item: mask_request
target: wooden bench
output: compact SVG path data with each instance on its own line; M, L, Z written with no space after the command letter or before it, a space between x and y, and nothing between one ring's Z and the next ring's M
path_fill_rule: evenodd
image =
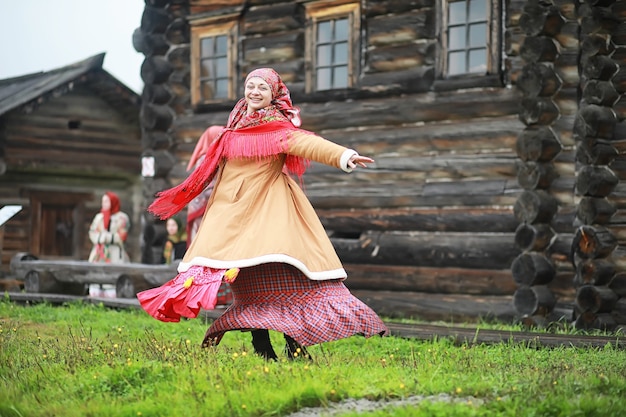
M96 263L74 260L41 260L29 253L18 253L11 258L10 269L15 278L24 282L24 290L28 293L50 293L74 295L86 295L90 284L104 284L115 285L116 297L121 298L134 298L138 292L159 286L175 277L177 273L176 266L162 264L156 265L136 263L112 264Z

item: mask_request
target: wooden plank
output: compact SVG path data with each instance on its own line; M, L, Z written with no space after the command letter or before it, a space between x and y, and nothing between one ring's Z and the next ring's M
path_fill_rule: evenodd
M373 85L377 84L384 85L383 81L379 83L374 79L378 73L395 72L413 69L417 67L422 67L427 62L434 60L434 49L428 43L413 43L409 49L406 44L381 45L372 47L368 51L368 67L372 70L368 72L368 84Z
M128 152L137 152L140 148L139 131L132 131L84 130L80 132L67 131L67 127L63 128L49 128L36 125L22 127L18 129L12 129L9 136L9 143L14 146L19 146L24 140L30 145L37 145L43 143L49 144L51 146L61 146L79 148L83 146L88 149L92 148L97 149L105 148L109 145L108 149L117 149ZM129 141L129 137L135 139Z
M68 116L54 116L37 113L21 114L11 118L7 124L7 132L11 133L25 131L29 131L34 128L48 130L52 132L62 132L64 129L66 133L72 134L68 131ZM138 126L124 120L120 121L95 119L87 121L80 119L81 123L80 129L90 131L88 132L102 133L106 132L110 134L131 134L135 138L138 133ZM127 136L126 141L129 141Z
M243 33L247 36L262 34L267 34L273 32L281 32L302 29L303 11L299 4L293 3L288 3L278 4L274 3L270 6L264 7L254 7L248 10L243 21Z
M377 46L388 45L392 44L396 45L401 44L405 49L410 50L414 41L435 37L434 27L430 21L432 14L429 9L417 9L397 14L390 14L383 17L368 19L368 44L373 50Z
M317 213L322 223L327 230L349 232L359 232L367 230L379 230L457 232L474 232L478 230L485 232L514 233L519 224L518 220L514 218L512 206L488 207L443 207L439 208L427 207L381 208L326 209L318 209Z
M61 149L47 149L45 152L45 160L42 153L34 153L26 148L21 150L14 147L11 150L11 157L7 157L7 162L13 166L17 166L21 163L22 169L32 171L38 171L42 174L46 170L56 169L66 172L79 169L79 167L91 167L92 169L87 171L96 171L98 170L105 171L109 176L111 171L115 171L121 174L134 174L139 177L141 170L141 161L137 155L120 155L108 150L89 152L71 152Z
M333 107L314 103L304 103L300 105L303 115L303 127L316 131L328 128L381 125L392 126L419 121L425 123L449 120L457 121L478 118L488 118L501 117L519 113L519 92L512 89L493 88L480 91L459 91L448 94L436 94L432 93L390 97L384 100L376 99L366 99L333 103Z
M21 260L13 258L11 262L11 272L19 279L24 279L27 273L33 271L51 273L58 282L76 283L115 284L121 275L143 275L144 279L156 287L175 277L177 273L175 266L167 265L153 265L137 263L110 264L100 263L91 263L87 261L63 260Z
M191 14L200 14L218 10L226 8L234 8L243 6L244 3L247 3L243 0L190 0L189 5Z
M394 265L405 265L439 267L443 268L452 267L476 269L508 269L520 251L514 244L514 234L510 233L492 234L468 233L448 233L440 234L425 232L408 232L391 231L387 232L370 232L362 233L359 239L330 238L341 260L346 263L361 264Z
M365 208L416 207L421 206L425 207L494 206L501 206L514 205L522 191L516 180L497 179L499 180L471 180L451 182L444 181L426 184L397 182L390 184L377 184L333 183L313 184L305 186L305 192L311 202L316 209L348 209L356 207Z
M125 125L130 123L128 116L124 114L121 110L97 95L95 95L93 89L89 87L77 87L76 89L68 93L54 98L54 100L47 101L37 107L37 111L29 114L35 114L39 117L57 118L68 121L67 114L71 115L70 120L82 120L88 127L90 123L100 123L114 125ZM133 108L136 113L140 112L138 106Z
M435 294L509 295L513 295L517 287L508 269L504 270L473 269L469 268L410 266L363 264L347 263L343 265L349 277L345 281L346 286L351 290L375 290L420 292Z
M299 31L292 31L290 32L269 33L261 37L256 37L244 38L242 48L248 65L258 65L270 61L283 61L302 57L303 52L303 48L299 47L302 43L303 33Z
M364 3L364 8L363 12L367 17L369 19L380 16L388 17L386 15L401 14L416 9L423 9L430 10L430 7L425 4L417 2L398 1L380 0L369 0Z
M516 156L510 155L474 155L434 156L412 157L399 155L395 156L381 156L375 157L375 162L366 170L356 170L347 178L345 173L329 166L313 163L306 174L306 182L312 184L323 182L340 180L365 181L376 183L403 181L401 180L420 181L443 179L453 180L464 179L474 180L500 178L516 178Z
M464 294L437 294L402 291L389 291L355 290L351 292L382 316L392 318L409 318L427 321L462 322L476 322L482 320L496 320L506 322L514 322L517 316L512 301L512 296L475 296Z

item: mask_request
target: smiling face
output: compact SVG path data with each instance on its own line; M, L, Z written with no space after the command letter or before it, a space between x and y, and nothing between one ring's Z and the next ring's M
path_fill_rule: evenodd
M252 77L246 82L244 95L247 105L247 114L254 112L269 106L272 100L272 90L268 83L261 78L257 77Z

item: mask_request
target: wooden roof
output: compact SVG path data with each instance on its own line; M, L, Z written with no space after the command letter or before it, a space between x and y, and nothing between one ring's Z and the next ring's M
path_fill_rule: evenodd
M0 80L0 116L13 110L20 109L28 113L51 97L62 95L72 90L76 83L89 83L95 93L111 104L132 121L138 120L140 97L133 91L102 68L105 53L101 53L81 61L59 68L50 71L33 73L17 77Z

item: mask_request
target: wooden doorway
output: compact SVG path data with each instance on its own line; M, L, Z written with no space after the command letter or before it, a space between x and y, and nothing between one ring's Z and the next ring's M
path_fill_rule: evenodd
M83 245L86 234L85 225L85 202L93 199L93 195L89 193L76 193L45 191L30 191L31 215L30 253L40 258L51 259L80 259Z

